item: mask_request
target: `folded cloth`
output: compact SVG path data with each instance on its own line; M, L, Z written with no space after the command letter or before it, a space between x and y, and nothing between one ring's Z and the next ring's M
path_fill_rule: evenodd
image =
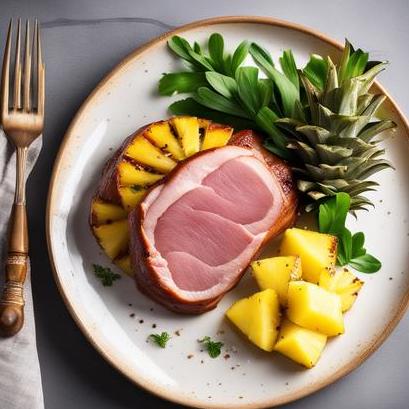
M31 290L30 273L29 269L25 285L25 324L21 331L12 338L0 338L0 409L43 409L44 405L40 371L36 343L34 316ZM7 249L7 228L14 196L15 176L15 159L14 149L0 129L0 259L1 263L0 274L0 284L3 285L4 279L4 261ZM33 143L28 152L27 175L31 170L41 149L41 138Z

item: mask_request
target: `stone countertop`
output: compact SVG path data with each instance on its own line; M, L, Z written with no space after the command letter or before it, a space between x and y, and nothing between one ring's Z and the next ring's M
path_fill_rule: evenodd
M132 50L152 38L174 27L194 20L220 15L261 15L290 20L312 27L342 41L345 35L354 43L371 52L371 57L393 61L386 73L381 76L381 81L395 98L405 114L409 114L409 83L405 77L408 70L409 19L409 4L407 0L391 0L387 2L376 2L369 0L312 0L308 1L256 0L211 0L196 2L189 0L176 0L172 2L164 0L19 0L2 0L0 18L0 43L3 48L9 17L37 16L42 23L45 61L47 68L47 114L43 149L38 163L29 181L28 193L33 283L38 345L46 409L86 409L175 408L179 406L161 400L135 387L106 363L86 340L69 315L53 281L46 245L44 220L48 185L54 159L67 126L84 99L110 69ZM338 382L311 396L286 406L293 409L345 409L407 409L409 404L408 372L409 364L409 315L405 316L397 328L379 350L359 368Z

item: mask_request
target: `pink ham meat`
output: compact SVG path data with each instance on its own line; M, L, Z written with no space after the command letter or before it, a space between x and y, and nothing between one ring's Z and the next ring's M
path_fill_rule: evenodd
M166 182L153 188L138 207L129 215L131 238L130 250L136 279L139 288L154 299L172 310L187 313L200 313L215 307L222 296L236 284L252 259L265 241L293 222L297 200L292 202L293 210L288 212L288 193L284 193L282 181L274 173L259 149L235 146L226 147L200 153L181 164L168 178ZM281 220L284 212L286 221Z

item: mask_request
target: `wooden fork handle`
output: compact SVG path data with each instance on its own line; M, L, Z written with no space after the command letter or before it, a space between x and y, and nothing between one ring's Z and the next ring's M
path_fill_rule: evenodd
M6 269L4 289L0 301L0 334L6 337L15 335L22 328L24 321L24 291L23 291L28 265L28 239L26 209L25 203L15 203L13 207L11 220L9 241L8 254L5 267Z

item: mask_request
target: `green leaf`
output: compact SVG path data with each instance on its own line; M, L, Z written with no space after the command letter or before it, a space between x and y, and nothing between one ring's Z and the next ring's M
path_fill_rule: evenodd
M169 107L170 113L174 115L187 115L200 117L209 119L219 123L226 124L234 127L235 130L251 129L260 130L252 121L242 118L217 111L206 107L200 104L192 98L188 98L174 102Z
M260 97L260 106L263 107L268 107L270 104L272 99L273 89L273 84L271 80L267 79L260 79L258 82L259 93Z
M350 196L345 193L341 192L336 194L336 196L329 199L319 206L319 226L320 232L332 234L337 235L340 233L342 233L345 225L346 217L349 210L350 204ZM321 212L323 211L322 222L320 216Z
M196 91L199 87L207 85L205 73L201 72L180 72L178 73L174 73L164 74L159 82L159 94L164 96L165 95L169 96L175 93L188 93Z
M210 57L214 63L214 67L220 72L224 72L224 41L222 36L218 33L214 33L209 37L208 44L208 48Z
M352 253L352 235L350 231L346 228L344 226L343 229L339 232L338 232L337 236L339 240L338 247L338 256L337 254L339 265L342 266L346 265L350 261Z
M236 77L237 77L238 92L241 101L251 115L254 116L256 115L261 105L261 100L259 91L258 76L258 69L254 67L240 67L237 71Z
M349 263L352 267L358 271L365 273L374 273L380 270L380 269L382 265L380 261L371 255L369 254L365 254L361 256L351 259Z
M190 46L187 40L179 36L174 36L169 40L168 41L168 47L176 54L183 59L193 63L192 59L189 53Z
M208 71L210 72L206 72L205 76L208 82L212 87L216 91L222 95L227 98L233 98L237 95L238 89L236 81L232 78L228 76L215 72Z
M288 141L287 139L277 126L274 123L278 118L277 114L267 107L265 106L260 109L255 118L256 122L260 127L265 132L271 137L271 139L278 149L279 148L282 152L287 151L287 155L289 153L286 148ZM282 154L279 155L282 156Z
M205 87L200 87L197 91L192 97L199 103L207 107L218 111L237 116L248 119L250 118L243 109L234 102L210 89Z
M367 252L364 248L365 237L363 232L356 232L352 237L352 253L351 257L353 258L358 257L363 255Z
M289 49L284 51L282 56L279 61L283 72L292 83L293 83L299 93L299 88L300 86L298 73L294 57L291 49Z
M236 49L232 57L231 64L231 72L234 77L236 73L236 72L239 67L244 61L248 54L250 46L250 42L246 41L242 41Z
M328 63L325 59L320 56L316 54L312 54L307 64L303 70L303 73L313 85L322 91L324 88L326 83L328 72Z
M266 50L254 43L253 42L250 48L250 53L256 63L263 71L275 84L280 96L284 116L291 117L294 115L296 101L299 101L299 92L293 83L283 74L276 69L273 64L271 58Z

